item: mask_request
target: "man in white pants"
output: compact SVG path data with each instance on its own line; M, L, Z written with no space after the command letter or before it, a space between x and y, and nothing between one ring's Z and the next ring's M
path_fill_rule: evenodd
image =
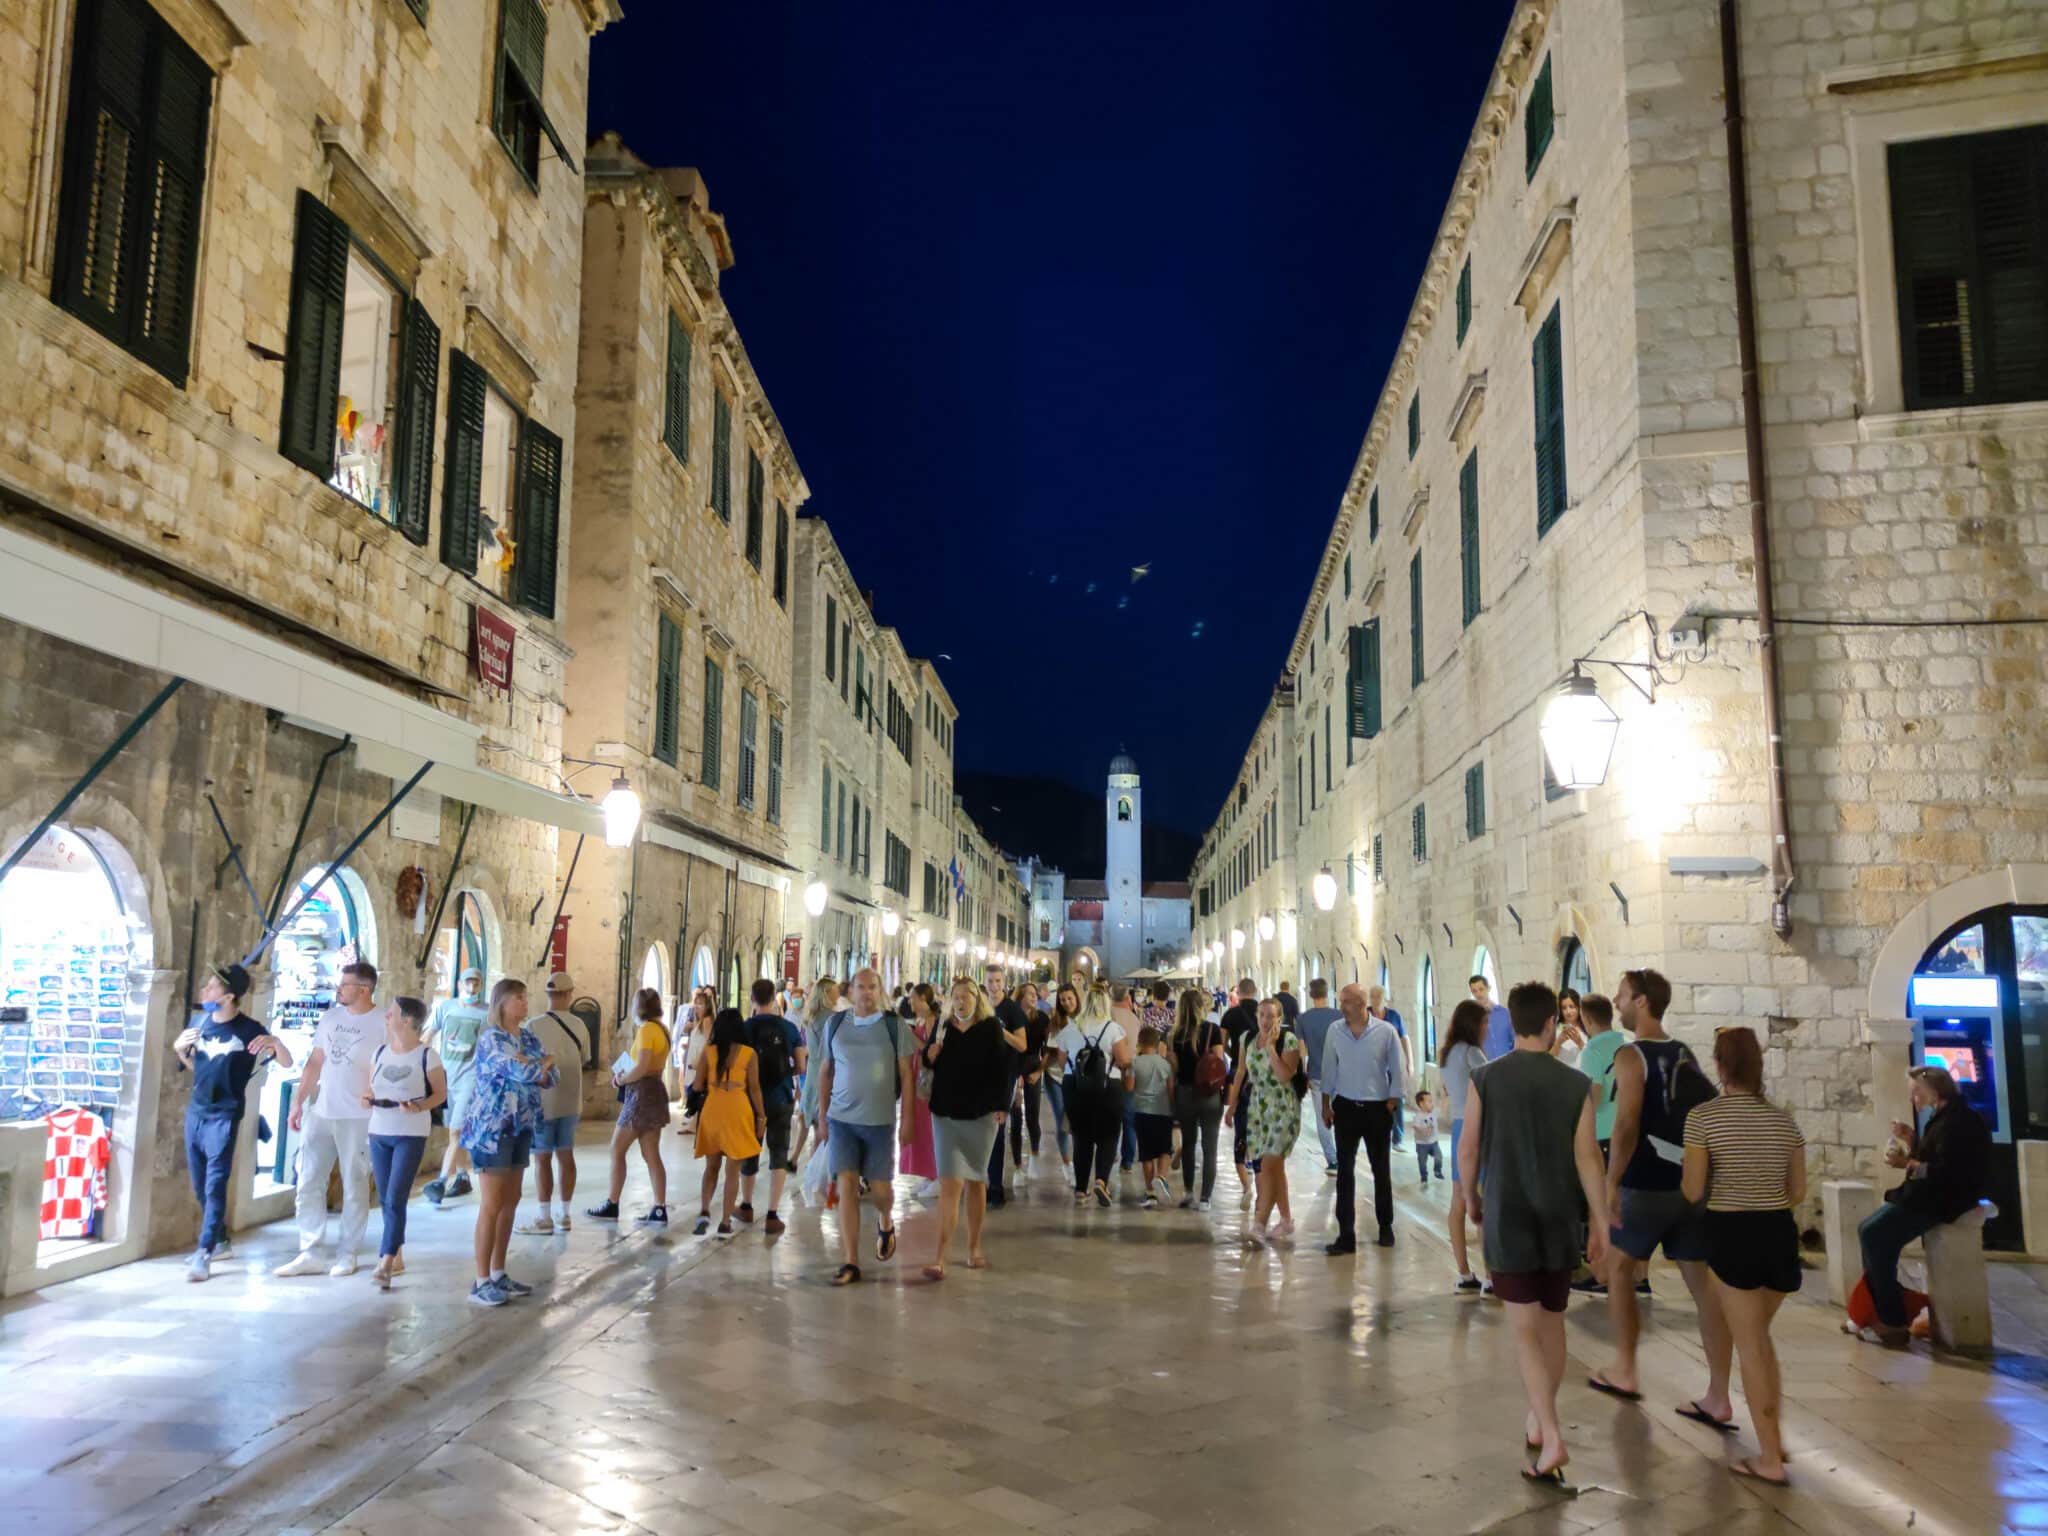
M274 1272L282 1276L310 1275L325 1267L331 1276L354 1274L369 1209L368 1108L361 1101L368 1092L375 1050L384 1038L383 1018L373 1002L378 972L366 961L345 965L336 986L337 1002L320 1019L290 1114L290 1130L301 1135L295 1205L301 1252ZM328 1177L338 1161L342 1175L343 1203L336 1259L329 1267L318 1255L327 1224Z

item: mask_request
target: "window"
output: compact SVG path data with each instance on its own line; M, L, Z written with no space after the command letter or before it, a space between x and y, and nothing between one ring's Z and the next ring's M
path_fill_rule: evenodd
M1318 794L1316 777L1314 771L1315 749L1315 734L1311 731L1308 744L1308 754L1310 767L1309 784L1310 809L1315 809L1318 803L1317 794Z
M893 683L886 686L886 730L890 740L906 763L912 760L912 720L907 705Z
M1372 837L1371 858L1374 883L1383 883L1384 877L1383 844L1382 835L1376 832Z
M80 7L73 53L54 298L59 304L181 387L185 384L213 77L205 64L143 0L91 0Z
M1407 428L1408 455L1412 460L1419 448L1420 440L1419 390L1411 398L1408 411Z
M711 475L711 504L721 519L729 525L732 520L730 440L731 436L731 408L722 392L714 390L714 414Z
M740 694L737 804L741 810L753 810L756 802L755 792L757 760L758 699L751 690L743 688Z
M1887 151L1905 406L1913 410L2048 398L2048 124L1995 132L1891 144Z
M1411 849L1414 863L1426 862L1428 856L1426 811L1424 805L1418 803L1413 809L1411 815Z
M1364 624L1352 626L1349 633L1349 651L1347 659L1347 685L1348 735L1352 738L1373 738L1382 727L1379 622L1374 619ZM1351 760L1347 746L1347 763Z
M564 164L574 173L574 162L542 105L547 19L540 0L502 0L493 118L494 131L528 184L537 187L541 141L544 136Z
M653 755L662 762L675 765L678 759L682 635L679 626L665 614L661 614L658 621L657 671Z
M1297 826L1305 824L1307 809L1306 803L1303 798L1303 759L1297 755L1296 763Z
M713 658L707 656L704 665L704 697L702 723L701 765L699 781L704 787L715 791L720 787L722 736L722 670Z
M691 339L678 316L671 311L668 316L668 328L663 436L664 442L680 463L687 464L689 456Z
M820 804L821 808L820 849L822 855L830 856L832 849L832 822L833 790L832 775L829 763L823 763L821 767L821 787Z
M787 508L778 502L776 509L776 534L774 552L773 583L773 593L776 603L786 608L788 588L790 519Z
M1323 786L1326 793L1332 789L1332 707L1326 702L1323 719Z
M783 721L777 716L771 716L769 721L766 817L770 824L780 825L782 820L782 794L784 739Z
M1462 621L1468 628L1481 610L1481 587L1478 470L1478 453L1476 449L1467 458L1460 472L1460 534Z
M1379 494L1376 486L1370 495L1368 511L1369 542L1376 542L1380 528Z
M1551 58L1547 56L1529 93L1524 115L1526 178L1532 180L1552 139L1554 130L1554 112Z
M851 644L850 619L841 623L839 640L841 657L840 680L840 689L842 701L848 700L851 680L851 670L846 664L847 658L853 654Z
M1419 548L1411 558L1409 587L1411 631L1411 687L1420 687L1425 678L1422 567L1422 556Z
M1532 349L1538 530L1539 539L1566 510L1567 494L1565 428L1561 365L1561 306L1554 306L1537 333Z
M838 626L836 598L828 595L826 599L825 620L825 675L828 680L834 679L837 672L837 640Z
M1322 618L1322 638L1325 645L1329 643L1331 631L1331 616L1329 608L1326 604Z
M1469 330L1471 317L1471 261L1469 254L1461 268L1455 295L1456 329L1456 342L1462 344Z
M1317 649L1317 642L1312 639L1308 658L1308 670L1311 677L1316 669Z
M1468 767L1464 777L1466 829L1468 839L1478 839L1487 829L1483 762L1476 762Z
M847 787L842 779L837 788L836 827L836 857L843 863L847 856L846 815L847 811Z
M476 578L486 589L546 618L554 615L562 446L559 437L522 415L472 359L451 350L447 463L443 497L442 562Z
M764 551L764 474L760 457L749 447L748 457L745 538L745 558L757 572L762 568Z
M855 652L854 702L854 714L857 721L862 719L867 697L866 670L866 654L864 650Z
M1352 555L1347 551L1342 564L1343 594L1348 601L1352 592Z
M300 190L286 344L280 452L376 514L397 524L413 543L424 544L428 536L433 434L440 365L440 332L423 307L403 293L380 264L356 242L348 225L308 192Z
M1116 808L1116 818L1119 823L1126 823L1133 820L1133 805L1131 799L1127 796L1120 796L1117 801Z

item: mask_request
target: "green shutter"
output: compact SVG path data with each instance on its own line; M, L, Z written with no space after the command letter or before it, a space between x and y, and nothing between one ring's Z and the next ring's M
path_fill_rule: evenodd
M730 438L731 418L730 407L722 393L714 391L714 419L712 453L712 479L711 492L712 506L728 525L732 519L731 496Z
M658 618L658 647L655 714L654 756L662 762L675 765L678 759L682 634L676 623L665 613Z
M334 449L350 237L347 225L307 190L300 189L297 200L297 225L284 365L281 453L289 460L326 480L334 472Z
M746 497L745 557L757 572L762 567L764 546L764 476L762 463L758 455L749 446Z
M826 599L825 618L825 675L827 679L835 678L837 670L837 643L838 627L836 598L828 595Z
M758 719L758 704L753 691L743 688L740 695L739 732L739 779L737 787L737 801L740 809L754 809L757 762L756 734Z
M820 849L822 854L830 857L832 842L832 810L833 792L832 777L829 764L821 765L821 804Z
M1474 763L1467 769L1465 777L1466 827L1468 839L1478 839L1486 830L1484 780L1484 763Z
M159 23L157 92L138 228L144 235L137 248L140 288L136 355L179 383L186 378L193 291L195 284L212 74L193 51Z
M766 815L771 824L780 824L782 815L782 786L784 743L783 725L779 716L770 716L768 737L768 773Z
M687 464L689 455L691 338L678 317L671 311L668 315L668 335L663 440L679 462Z
M1361 734L1368 739L1378 736L1382 725L1381 642L1379 621L1375 619L1363 626L1363 637L1361 641L1364 695L1364 728Z
M1554 114L1551 58L1547 56L1530 91L1525 110L1525 143L1526 177L1532 179L1553 136Z
M441 557L444 564L474 577L481 529L481 492L486 391L488 387L483 369L459 349L449 351L448 433L443 495Z
M719 788L721 775L722 723L722 672L716 661L707 656L705 660L700 784L715 791Z
M522 81L536 94L543 78L546 40L546 17L539 0L502 0L502 24L503 44L507 62L520 73Z
M1414 862L1419 863L1426 861L1428 854L1426 814L1425 807L1419 803L1413 809L1411 815L1411 849Z
M1455 302L1456 314L1456 341L1461 345L1469 330L1471 315L1471 261L1469 255L1461 268L1456 290Z
M1348 550L1343 559L1343 595L1347 600L1352 594L1352 555Z
M433 445L440 372L440 331L425 308L417 299L407 298L403 311L398 409L395 426L395 456L392 478L396 523L401 532L414 544L424 546L429 536Z
M1460 476L1460 529L1462 612L1463 625L1469 626L1481 611L1481 582L1478 471L1478 453L1475 448L1462 466Z
M778 502L776 512L776 536L774 553L773 594L778 605L787 606L788 587L790 522L788 508Z
M1541 326L1532 347L1532 362L1535 432L1534 446L1537 490L1537 530L1540 538L1565 511L1567 500L1565 424L1561 364L1561 306L1554 306Z
M518 494L519 514L514 573L519 604L539 616L553 618L556 606L562 452L561 438L529 419L522 424L519 442Z
M1408 410L1407 427L1408 455L1412 459L1418 451L1421 438L1419 389L1411 398Z
M1381 726L1379 639L1378 620L1351 626L1348 636L1347 674L1346 693L1349 737L1370 739L1378 734Z
M1369 499L1369 542L1376 542L1380 529L1379 493L1376 486Z
M1411 687L1420 687L1425 678L1422 558L1419 549L1411 558L1410 569L1411 669Z

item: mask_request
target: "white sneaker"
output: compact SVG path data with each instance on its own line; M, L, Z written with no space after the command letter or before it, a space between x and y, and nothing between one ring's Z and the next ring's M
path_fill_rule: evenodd
M307 1249L288 1262L275 1268L272 1272L275 1276L290 1277L299 1277L319 1273L325 1266L315 1250Z
M566 1206L553 1218L555 1230L559 1233L566 1233L571 1230L571 1216Z
M1170 1201L1170 1189L1165 1179L1162 1177L1153 1179L1151 1187L1155 1200L1162 1206Z
M518 1224L514 1227L515 1234L524 1235L553 1236L557 1229L555 1223L548 1215L542 1215Z
M204 1282L210 1278L210 1265L208 1252L200 1249L192 1255L187 1266L187 1279L192 1282Z
M353 1275L358 1270L358 1259L353 1255L345 1255L337 1260L326 1272L332 1277L345 1277Z
M1208 1213L1211 1209L1211 1201L1205 1198L1198 1201L1196 1207L1197 1211L1201 1213Z

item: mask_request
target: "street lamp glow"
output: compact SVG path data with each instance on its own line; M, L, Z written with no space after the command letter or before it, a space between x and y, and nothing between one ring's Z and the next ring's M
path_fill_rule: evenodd
M623 848L631 845L641 817L641 801L622 770L615 777L601 805L605 826L605 837L608 847Z
M1569 791L1597 788L1605 782L1620 720L1599 694L1592 680L1576 667L1547 703L1538 732L1554 779L1562 789Z
M1337 885L1334 875L1327 864L1314 877L1312 883L1313 898L1317 909L1326 912L1334 909L1337 893Z
M915 946L920 950L927 948L931 941L931 933L929 928L922 927L916 930L914 937Z
M977 961L981 961L986 959L988 955L988 950L986 945L978 944L974 946L974 956Z
M1261 941L1269 941L1273 939L1276 931L1276 927L1273 917L1269 914L1263 914L1258 918L1257 929Z
M967 949L967 943L964 937L958 937L953 941L952 949L955 956L963 956Z
M887 936L894 937L901 929L901 916L893 909L885 909L882 916L882 931Z
M805 887L804 900L807 913L814 918L822 915L828 903L830 894L829 888L823 881L812 881Z
M1246 942L1246 937L1242 930L1232 928L1230 935L1230 948L1233 953L1243 948Z

